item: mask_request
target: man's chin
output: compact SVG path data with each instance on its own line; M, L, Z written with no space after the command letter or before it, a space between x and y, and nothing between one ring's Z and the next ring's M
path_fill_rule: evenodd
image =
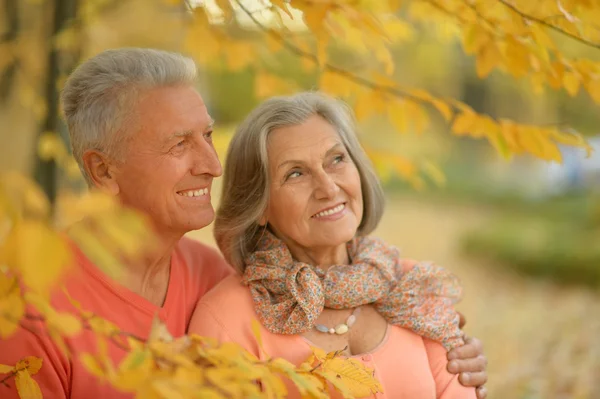
M203 218L198 218L193 220L189 220L184 226L186 233L191 231L198 230L208 227L214 220L214 213L212 216Z

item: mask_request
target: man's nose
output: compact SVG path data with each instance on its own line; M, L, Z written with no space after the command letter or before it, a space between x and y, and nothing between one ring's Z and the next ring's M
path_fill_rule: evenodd
M208 174L214 177L218 177L222 175L222 167L216 151L212 145L205 141L197 146L194 152L194 157L192 173L195 175Z

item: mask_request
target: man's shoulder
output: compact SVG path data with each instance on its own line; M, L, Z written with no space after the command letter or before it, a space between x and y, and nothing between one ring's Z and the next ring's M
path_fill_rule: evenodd
M182 237L177 245L176 251L189 271L193 274L202 273L205 278L207 273L212 274L219 280L233 273L233 269L223 257L218 250L210 246L188 237Z
M176 249L181 257L182 256L186 262L190 262L195 264L214 263L228 264L217 249L211 246L204 244L197 240L187 237L182 237L178 243Z

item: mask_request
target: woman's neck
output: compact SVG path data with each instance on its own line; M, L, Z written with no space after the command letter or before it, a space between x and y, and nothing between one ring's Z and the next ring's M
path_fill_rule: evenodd
M302 248L294 248L294 246L290 246L289 248L292 255L298 261L317 266L322 269L325 270L334 265L342 265L351 263L348 254L346 244L343 244L336 247Z

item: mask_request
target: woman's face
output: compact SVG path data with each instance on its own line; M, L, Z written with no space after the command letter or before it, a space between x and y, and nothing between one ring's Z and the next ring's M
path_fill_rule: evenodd
M268 207L261 223L268 222L275 234L287 244L293 254L297 251L313 251L324 250L343 245L354 237L362 219L363 203L359 173L335 129L321 117L314 115L302 124L272 130L268 140L269 171L271 180Z

